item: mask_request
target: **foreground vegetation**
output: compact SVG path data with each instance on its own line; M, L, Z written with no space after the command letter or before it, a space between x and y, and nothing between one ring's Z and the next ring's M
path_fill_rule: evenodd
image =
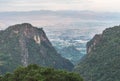
M30 65L26 67L20 67L16 69L13 73L6 73L5 75L1 76L0 77L0 81L83 81L83 80L80 76L79 74L74 73L60 70L56 70L52 68L47 68L41 67L37 65L33 64L35 65Z

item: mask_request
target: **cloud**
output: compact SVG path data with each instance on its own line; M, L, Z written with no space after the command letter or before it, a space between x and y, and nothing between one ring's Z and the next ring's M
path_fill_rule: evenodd
M100 11L120 11L120 4L119 6L120 0L0 0L0 11L22 11L37 10L85 10Z
M3 11L7 10L10 11L8 10L17 11L15 10L19 11L34 10L39 10L43 9L48 10L73 10L78 8L78 9L83 5L80 3L84 3L84 1L82 0L70 0L72 1L68 0L22 0L16 1L18 0L10 0L12 1L8 0L2 1L4 0L0 1L0 10Z
M89 9L100 11L113 11L114 12L115 11L120 12L120 7L119 2L120 4L120 0L92 0L92 5L89 6Z

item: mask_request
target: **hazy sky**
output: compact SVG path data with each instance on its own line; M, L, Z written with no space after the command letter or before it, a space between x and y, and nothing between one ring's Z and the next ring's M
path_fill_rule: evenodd
M105 11L120 12L120 0L0 0L0 11L24 11L39 10L85 10L100 11Z

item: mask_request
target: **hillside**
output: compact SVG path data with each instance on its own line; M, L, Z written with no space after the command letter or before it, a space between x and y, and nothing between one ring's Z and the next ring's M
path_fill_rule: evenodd
M48 39L45 33L42 28L38 28L34 27L30 24L26 23L22 23L24 24L19 24L8 27L6 30L0 31L0 73L3 73L9 71L11 72L12 71L17 67L21 65L26 66L29 64L36 64L44 66L53 67L59 69L61 69L72 70L73 66L73 64L68 60L64 58L59 54L57 52L52 45Z
M105 30L104 30L102 34L97 35L96 34L94 38L87 43L87 53L88 53L82 60L75 68L75 71L78 72L84 77L85 81L119 81L120 79L119 74L120 76L120 62L119 64L120 58L120 26L114 26L116 27L108 28Z
M62 55L62 56L69 59L74 65L78 63L80 59L85 55L79 52L81 51L77 50L74 46L67 46L69 47L65 47L57 51Z

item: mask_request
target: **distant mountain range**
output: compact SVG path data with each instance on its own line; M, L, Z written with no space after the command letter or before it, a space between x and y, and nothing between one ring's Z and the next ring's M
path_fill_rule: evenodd
M119 15L120 13L106 12L101 12L85 11L52 11L46 10L42 10L40 11L36 11L20 12L0 12L0 27L4 27L3 26L5 27L10 25L13 24L24 22L30 22L35 25L44 26L53 25L61 23L68 24L72 22L87 21L85 20L90 21L116 21L120 20L120 15Z
M120 15L120 13L116 12L100 12L86 11L54 11L46 10L43 10L39 11L34 11L20 12L0 12L1 18L4 17L8 16L12 17L10 16L14 17L15 16L16 17L17 16L21 17L19 16L31 16L29 15L38 16L55 16L69 18L77 18L80 19L78 18L83 19L90 19L95 20L93 19L97 20L102 19L106 19L106 20L111 18L118 19L120 19L119 13ZM114 19L110 19L112 20Z

